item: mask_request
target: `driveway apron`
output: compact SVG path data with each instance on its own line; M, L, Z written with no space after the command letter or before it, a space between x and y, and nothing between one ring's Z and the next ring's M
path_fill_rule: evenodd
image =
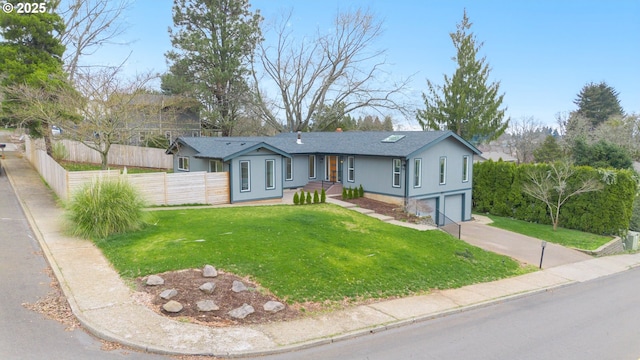
M541 240L527 236L511 232L474 221L461 223L461 239L468 243L486 250L501 254L506 255L524 263L539 266L542 252ZM544 252L542 267L547 268L593 259L592 257L582 252L551 243L547 243Z

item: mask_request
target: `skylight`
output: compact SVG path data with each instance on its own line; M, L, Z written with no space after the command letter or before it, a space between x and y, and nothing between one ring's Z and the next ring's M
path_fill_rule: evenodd
M382 140L382 142L387 143L394 143L404 138L405 136L406 135L402 135L394 134L396 135L391 135L386 138Z

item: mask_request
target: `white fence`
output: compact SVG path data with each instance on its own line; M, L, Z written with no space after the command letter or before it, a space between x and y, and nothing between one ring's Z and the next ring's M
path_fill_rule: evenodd
M173 169L173 159L171 155L167 155L163 149L113 144L110 149L107 160L110 165L115 165L167 169ZM100 153L79 142L66 139L58 141L61 141L70 154L65 160L76 162L91 163L101 164L101 158Z
M137 189L149 205L215 204L226 204L230 203L229 192L229 180L227 172L217 173L200 172L180 173L169 173L163 172L135 174L121 174L119 170L105 170L68 172L44 151L41 147L41 142L37 142L27 138L25 142L26 156L61 200L67 201L75 191L86 183L98 179L116 179L124 177Z

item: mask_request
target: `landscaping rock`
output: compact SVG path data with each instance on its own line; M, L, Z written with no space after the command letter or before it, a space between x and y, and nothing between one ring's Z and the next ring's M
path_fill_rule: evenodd
M196 303L198 310L199 311L203 312L214 311L219 310L219 306L215 304L216 303L212 300L201 300L203 301L199 301Z
M245 291L249 290L248 289L245 284L239 281L235 280L234 280L232 284L232 291L236 292L237 293Z
M263 309L268 312L273 313L275 313L281 311L285 309L285 305L283 303L276 301L269 301L263 305Z
M159 296L163 299L168 300L174 297L178 294L177 290L173 289L166 289L168 290L164 290Z
M151 275L147 278L146 285L153 286L163 285L164 283L164 279L157 275Z
M232 310L227 313L231 316L231 317L239 319L243 319L254 312L255 311L253 307L252 306L245 303L240 307Z
M211 282L207 282L199 287L200 290L208 294L212 294L216 286L215 283Z
M177 301L171 300L170 301L163 305L162 308L166 311L172 313L177 313L183 310L183 305Z
M208 278L211 277L217 277L218 275L217 271L214 266L209 265L205 265L203 271L203 276Z

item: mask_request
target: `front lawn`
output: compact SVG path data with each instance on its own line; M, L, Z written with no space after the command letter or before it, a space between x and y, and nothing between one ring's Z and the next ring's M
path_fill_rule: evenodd
M487 215L494 222L489 225L536 238L560 245L586 250L594 250L607 243L613 239L609 236L603 236L559 227L555 232L551 225L538 224L509 218Z
M115 236L96 242L123 277L130 278L180 269L199 268L206 264L243 276L249 276L281 298L290 302L319 301L407 295L433 289L453 288L517 275L526 272L512 259L471 246L440 231L423 232L386 223L350 210L328 204L304 206L287 206L239 207L153 211L154 224L139 232Z

